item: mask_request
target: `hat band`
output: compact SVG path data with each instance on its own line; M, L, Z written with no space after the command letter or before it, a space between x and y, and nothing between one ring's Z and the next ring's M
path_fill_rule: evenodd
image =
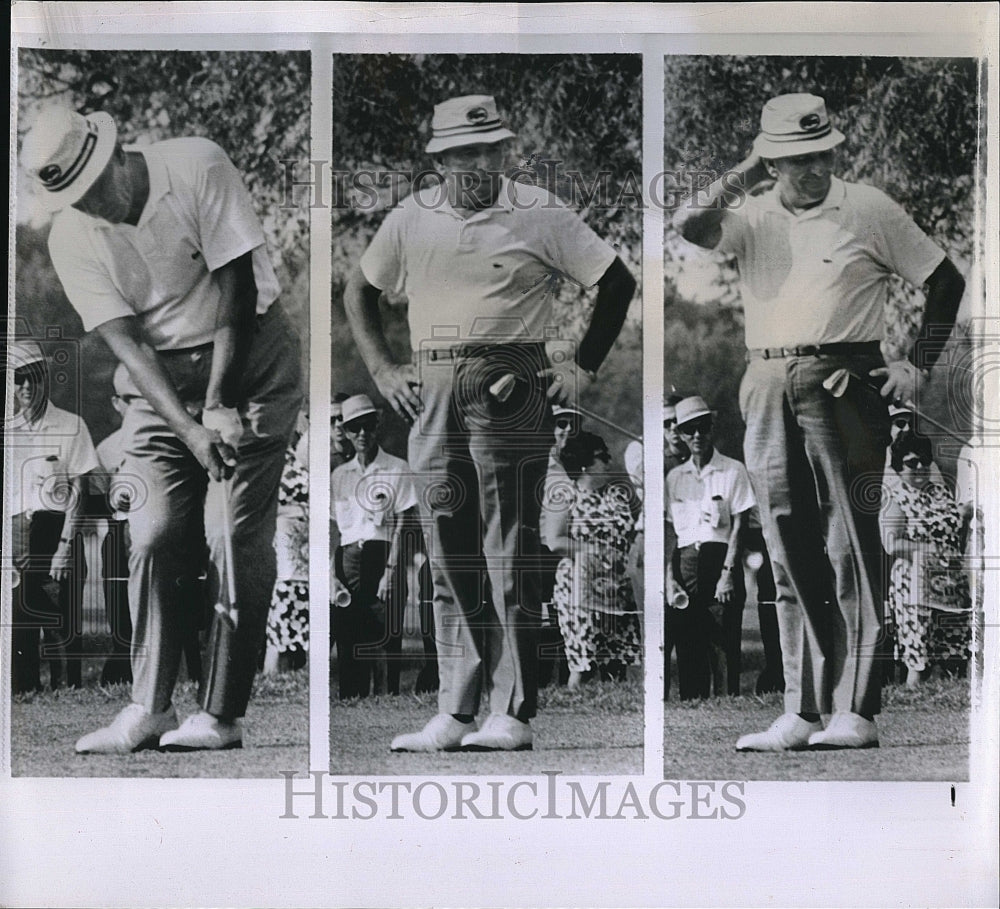
M433 138L443 138L457 135L470 134L491 131L503 127L503 122L499 119L492 120L477 124L464 124L454 127L433 128Z
M777 143L800 141L821 138L832 133L832 124L829 120L824 127L817 130L778 134L763 132L762 135L766 140Z
M96 129L92 124L88 124L88 133L84 139L81 149L77 157L67 170L63 171L57 166L54 174L47 180L43 178L42 182L49 191L56 192L65 188L75 181L92 157L98 138ZM40 175L49 168L43 168Z

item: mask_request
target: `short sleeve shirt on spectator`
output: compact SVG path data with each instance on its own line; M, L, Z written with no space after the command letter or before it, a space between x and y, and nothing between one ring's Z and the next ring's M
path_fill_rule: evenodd
M756 503L747 471L742 463L715 450L709 462L699 471L692 458L671 470L667 477L667 504L679 547L708 542L728 543L731 529L731 517L751 509ZM714 528L710 519L711 500L717 496L721 498L729 520L722 520Z
M50 401L37 423L30 423L21 415L14 416L6 426L5 449L12 462L12 514L24 513L28 517L40 510L65 512L69 504L69 480L98 469L99 463L89 430L81 417L56 407Z
M264 234L240 174L220 147L204 138L180 138L125 150L143 154L149 172L149 196L137 225L112 224L68 208L55 215L49 242L51 257L62 284L88 332L117 317L138 316L144 337L159 350L193 347L210 342L214 335L220 288L210 273L252 250L258 314L265 313L280 291L266 248Z
M437 338L448 340L484 339L496 342L544 339L558 280L566 276L586 288L595 285L615 259L616 252L595 234L573 211L542 187L502 180L498 199L493 206L463 219L448 202L443 185L424 188L411 195L386 217L361 260L361 269L368 283L386 292L391 303L406 298L412 347L416 350Z
M737 257L746 319L746 344L749 349L840 342L881 341L890 276L894 274L920 287L945 257L945 253L921 230L900 206L875 187L833 179L826 199L817 206L795 214L783 207L776 186L759 196L747 196L742 206L728 209L722 223L722 236L716 250Z
M389 454L380 448L376 456L367 467L362 467L357 456L333 470L331 481L331 495L335 519L340 535L340 545L345 546L355 543L378 540L390 542L392 529L388 519L394 514L399 514L417 505L417 500L411 472L406 461Z

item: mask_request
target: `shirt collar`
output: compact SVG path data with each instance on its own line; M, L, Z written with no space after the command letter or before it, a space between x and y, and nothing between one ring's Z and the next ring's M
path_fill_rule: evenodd
M501 211L509 213L514 210L514 200L516 196L516 181L511 181L505 176L501 176L498 197L492 206L474 213L465 219L454 209L445 191L441 204L434 207L434 211L447 214L466 223L477 220L484 220ZM443 181L439 186L444 190L446 185Z
M814 213L840 208L846 196L846 187L844 181L837 177L832 176L830 188L826 196L820 204L795 214L791 212L782 204L778 188L776 184L761 197L767 208L784 214L789 217L806 217Z
M367 467L363 467L357 455L353 457L342 466L356 473L364 475L378 469L384 468L386 464L387 453L380 443L375 457Z
M722 469L721 455L717 447L713 447L713 453L710 459L699 472L693 457L690 457L676 468L698 476L703 476L708 472Z

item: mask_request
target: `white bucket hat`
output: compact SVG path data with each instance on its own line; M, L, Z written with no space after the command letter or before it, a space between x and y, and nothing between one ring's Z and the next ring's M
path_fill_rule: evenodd
M713 412L702 397L696 395L685 398L676 404L675 408L677 425L679 427L687 423L707 415L712 416Z
M344 400L342 404L342 418L344 425L352 421L371 414L377 414L377 409L369 396L365 394L358 394Z
M755 138L754 149L761 158L775 159L825 151L833 148L845 140L845 136L832 126L823 98L807 93L794 93L777 96L764 105L761 115L761 133Z
M489 95L468 95L449 99L435 106L432 122L432 137L426 148L427 154L433 154L453 148L482 143L495 143L507 138L512 138L516 135L505 127L499 115L494 97Z
M16 341L9 346L7 356L9 369L18 369L36 363L44 363L47 359L40 345L34 340L27 339Z
M41 189L40 197L45 207L56 212L79 201L96 181L111 158L117 142L117 129L114 119L107 112L95 112L85 116L65 107L48 107L40 113L24 140L21 153L21 161L25 170Z

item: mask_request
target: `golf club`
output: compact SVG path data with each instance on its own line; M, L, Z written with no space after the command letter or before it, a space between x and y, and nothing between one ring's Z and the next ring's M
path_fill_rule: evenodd
M874 390L881 391L882 383L870 378L864 378L845 368L834 370L823 383L823 388L835 398L840 398L845 394L852 378L858 380ZM906 401L901 404L911 411L920 420L928 423L962 445L966 444L966 440L959 436L952 430L917 408L912 401Z

